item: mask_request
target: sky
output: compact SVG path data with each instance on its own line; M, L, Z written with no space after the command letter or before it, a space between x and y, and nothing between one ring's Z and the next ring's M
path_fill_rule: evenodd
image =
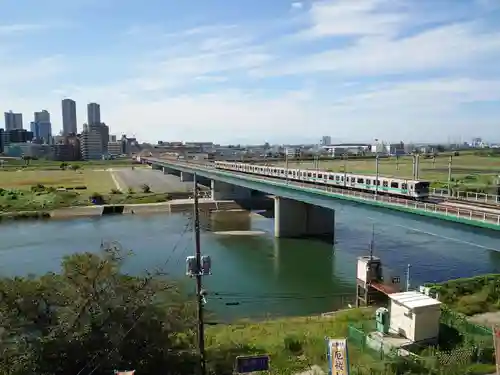
M33 112L45 109L51 113L54 134L62 128L61 99L68 97L76 100L79 131L86 120L86 103L101 103L101 117L113 134L135 136L144 141L214 141L220 143L277 143L316 142L325 134L340 142L367 142L377 139L393 142L469 141L473 136L500 142L500 0L332 0L310 1L266 0L1 0L2 16L0 23L0 101L3 111L23 112L25 129L33 119Z

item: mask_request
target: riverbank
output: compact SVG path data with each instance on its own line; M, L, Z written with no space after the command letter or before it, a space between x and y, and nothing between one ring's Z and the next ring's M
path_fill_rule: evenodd
M193 199L175 199L167 202L149 203L123 204L81 206L69 207L50 210L8 212L0 214L0 222L11 220L26 220L49 219L66 219L84 217L95 217L111 215L118 215L168 213L177 213L190 211L193 207ZM242 209L235 201L223 200L216 201L202 197L199 201L200 210L212 211L215 210L224 211Z
M348 324L355 322L359 323L373 319L374 310L369 308L338 311L332 315L302 317L281 318L257 322L243 321L228 325L218 325L207 327L206 332L206 342L208 361L212 361L211 352L218 348L225 347L233 348L234 356L226 360L234 362L234 357L238 355L269 354L271 366L269 374L283 375L299 373L318 366L327 373L326 343L324 338L347 338ZM349 347L349 358L352 368L367 372L371 369L380 367L380 361L376 364L376 359L362 353L354 348Z

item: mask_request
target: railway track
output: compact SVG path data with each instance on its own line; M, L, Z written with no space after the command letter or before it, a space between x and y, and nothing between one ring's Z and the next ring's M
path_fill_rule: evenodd
M458 204L467 205L473 207L477 207L491 209L495 209L500 210L500 204L482 202L474 201L476 200L471 200L452 198L434 198L434 202L428 201L431 203L435 203L439 201L454 204Z

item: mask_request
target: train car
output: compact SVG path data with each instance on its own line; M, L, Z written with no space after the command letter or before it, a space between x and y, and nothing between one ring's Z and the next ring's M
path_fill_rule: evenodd
M219 169L265 176L282 179L286 179L347 189L363 191L413 199L419 200L428 199L430 183L426 181L416 180L411 180L379 176L377 184L376 176L347 173L342 173L301 169L288 169L278 166L270 166L233 162L215 161L215 167Z

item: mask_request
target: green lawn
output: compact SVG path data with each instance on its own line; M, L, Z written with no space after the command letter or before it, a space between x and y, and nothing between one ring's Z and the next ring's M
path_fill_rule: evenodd
M80 186L87 186L86 191L91 192L108 193L111 189L116 188L109 171L101 170L96 170L86 169L74 171L70 170L25 170L21 169L16 171L0 171L0 188L9 189L15 189L28 190L33 186L40 184L48 187L61 188L74 188Z

